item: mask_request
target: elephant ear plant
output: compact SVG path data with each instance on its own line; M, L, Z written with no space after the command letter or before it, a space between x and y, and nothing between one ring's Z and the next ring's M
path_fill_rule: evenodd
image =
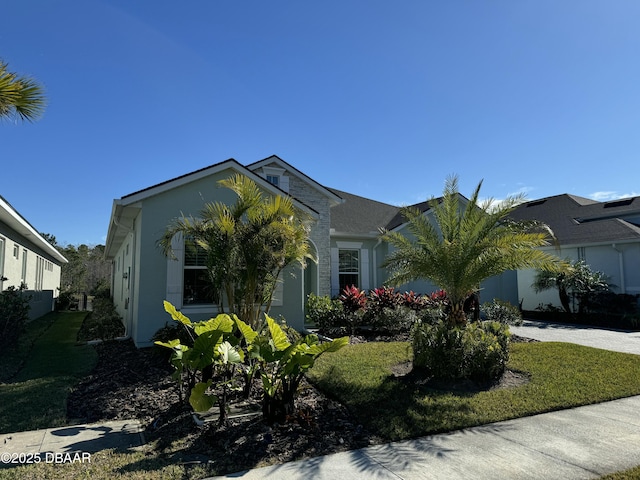
M260 374L263 386L263 417L270 424L275 422L284 423L289 415L293 414L295 407L295 396L300 383L304 375L314 364L316 359L325 352L335 352L348 344L349 338L344 337L320 344L317 335L308 335L291 343L282 329L273 319L267 316L268 335L258 336L254 343L255 353L260 360Z
M236 368L244 361L244 351L238 347L240 340L234 334L236 317L221 313L217 317L201 322L193 323L170 303L165 301L165 309L175 321L179 322L188 330L193 345L184 345L177 339L166 342L157 341L156 344L172 349L173 353L170 361L176 370L174 376L179 382L182 393L183 377L186 376L189 392L189 403L195 411L206 411L218 404L220 411L219 421L221 425L226 422L230 390L236 388L235 381ZM213 386L217 394L206 393ZM212 385L216 378L216 385Z
M284 422L294 411L296 393L303 376L314 364L316 359L325 352L337 351L348 343L348 336L320 344L316 334L302 337L292 343L283 330L272 318L266 315L266 327L260 333L234 315L221 314L209 320L193 323L170 303L165 301L165 309L173 319L186 327L193 345L185 345L178 339L167 342L156 341L155 344L172 349L171 362L176 371L174 375L182 387L185 376L187 381L189 402L195 412L207 411L217 404L220 410L219 424L226 423L229 406L229 395L232 390L250 391L246 384L244 390L236 381L243 378L245 382L251 382L255 374L259 374L263 388L262 402L264 419L269 423Z

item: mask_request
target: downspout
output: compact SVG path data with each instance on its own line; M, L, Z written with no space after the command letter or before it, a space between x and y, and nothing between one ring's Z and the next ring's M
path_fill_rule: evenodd
M382 242L381 237L380 239L379 237L377 242L374 246L372 250L373 264L373 282L374 288L377 288L381 285L378 285L377 272L378 268L376 251L377 247L379 247Z
M620 285L621 293L626 293L625 277L624 262L623 252L617 248L615 242L612 247L618 254L619 267L620 277Z

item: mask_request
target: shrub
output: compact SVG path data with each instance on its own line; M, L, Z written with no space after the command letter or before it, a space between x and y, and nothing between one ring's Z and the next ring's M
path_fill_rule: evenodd
M510 334L507 326L496 322L476 322L467 324L464 328L450 328L445 321L439 321L433 325L422 322L416 322L412 331L412 339L414 355L414 368L422 370L428 375L438 379L468 379L478 382L486 382L499 378L504 371L508 360L508 341Z
M421 311L432 307L434 303L429 296L425 295L418 295L412 291L402 293L401 299L403 305L415 311Z
M3 349L9 346L14 345L22 332L28 319L29 305L31 296L24 293L24 287L17 288L10 286L4 291L0 292L0 348Z
M78 334L78 340L91 340L100 339L104 340L113 339L118 337L124 335L125 331L122 318L117 312L111 298L94 298L93 303L93 310L86 318Z
M347 325L343 308L342 302L336 299L332 299L327 296L318 296L312 293L307 297L307 319L318 328L328 333L334 333L343 330Z
M386 307L382 308L371 320L371 324L374 329L384 332L393 333L405 332L410 331L412 326L418 319L418 315L416 311L401 305L394 308Z
M69 310L71 305L74 300L73 295L69 292L61 292L56 299L55 304L56 311L60 311Z
M523 322L522 315L518 307L514 306L508 302L497 299L493 299L493 301L482 304L481 310L487 320L493 321L509 325L522 325Z
M367 299L365 292L352 285L344 288L338 299L342 303L344 311L349 314L365 310Z

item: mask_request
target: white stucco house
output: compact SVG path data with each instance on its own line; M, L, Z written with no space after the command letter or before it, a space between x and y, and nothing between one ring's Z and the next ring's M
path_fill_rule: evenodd
M45 239L38 232L35 228L4 199L0 195L0 291L13 287L18 288L26 284L25 294L31 295L29 318L37 318L53 310L55 300L60 292L61 265L68 263L67 259Z
M405 227L398 207L325 187L276 155L245 166L230 159L124 196L114 201L108 230L105 255L112 263L112 296L119 314L123 317L127 333L139 347L151 345L152 335L170 319L163 309L163 300L168 300L194 321L210 318L217 313L215 306L188 293L197 290L198 274L205 267L191 258L185 258L179 237L173 242L177 260L165 257L157 244L171 221L180 216L197 216L207 201L235 202L235 194L218 186L218 180L240 173L254 180L265 193L275 195L290 195L297 206L309 214L314 221L310 236L311 244L318 262L309 264L305 270L293 266L283 275L284 281L270 312L272 316L282 315L293 328L303 329L305 320L305 303L308 294L336 296L344 286L353 284L364 290L384 285L387 275L381 266L389 247L379 239L379 227L402 231ZM482 298L488 300L498 297L517 303L517 290L514 271L482 284ZM431 284L416 282L401 288L427 294L435 289ZM429 215L428 202L415 205Z

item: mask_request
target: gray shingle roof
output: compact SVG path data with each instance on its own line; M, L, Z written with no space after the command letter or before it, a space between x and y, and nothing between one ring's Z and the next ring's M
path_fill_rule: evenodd
M567 194L563 194L528 202L521 205L512 213L511 217L516 220L536 220L544 222L551 227L560 245L573 245L632 240L640 240L640 227L637 223L640 219L640 196L611 202L600 202Z
M378 233L379 227L386 227L399 213L400 207L395 206L362 197L335 189L329 189L345 201L341 204L331 208L331 227L335 232L351 234L360 234L365 235L374 233Z

